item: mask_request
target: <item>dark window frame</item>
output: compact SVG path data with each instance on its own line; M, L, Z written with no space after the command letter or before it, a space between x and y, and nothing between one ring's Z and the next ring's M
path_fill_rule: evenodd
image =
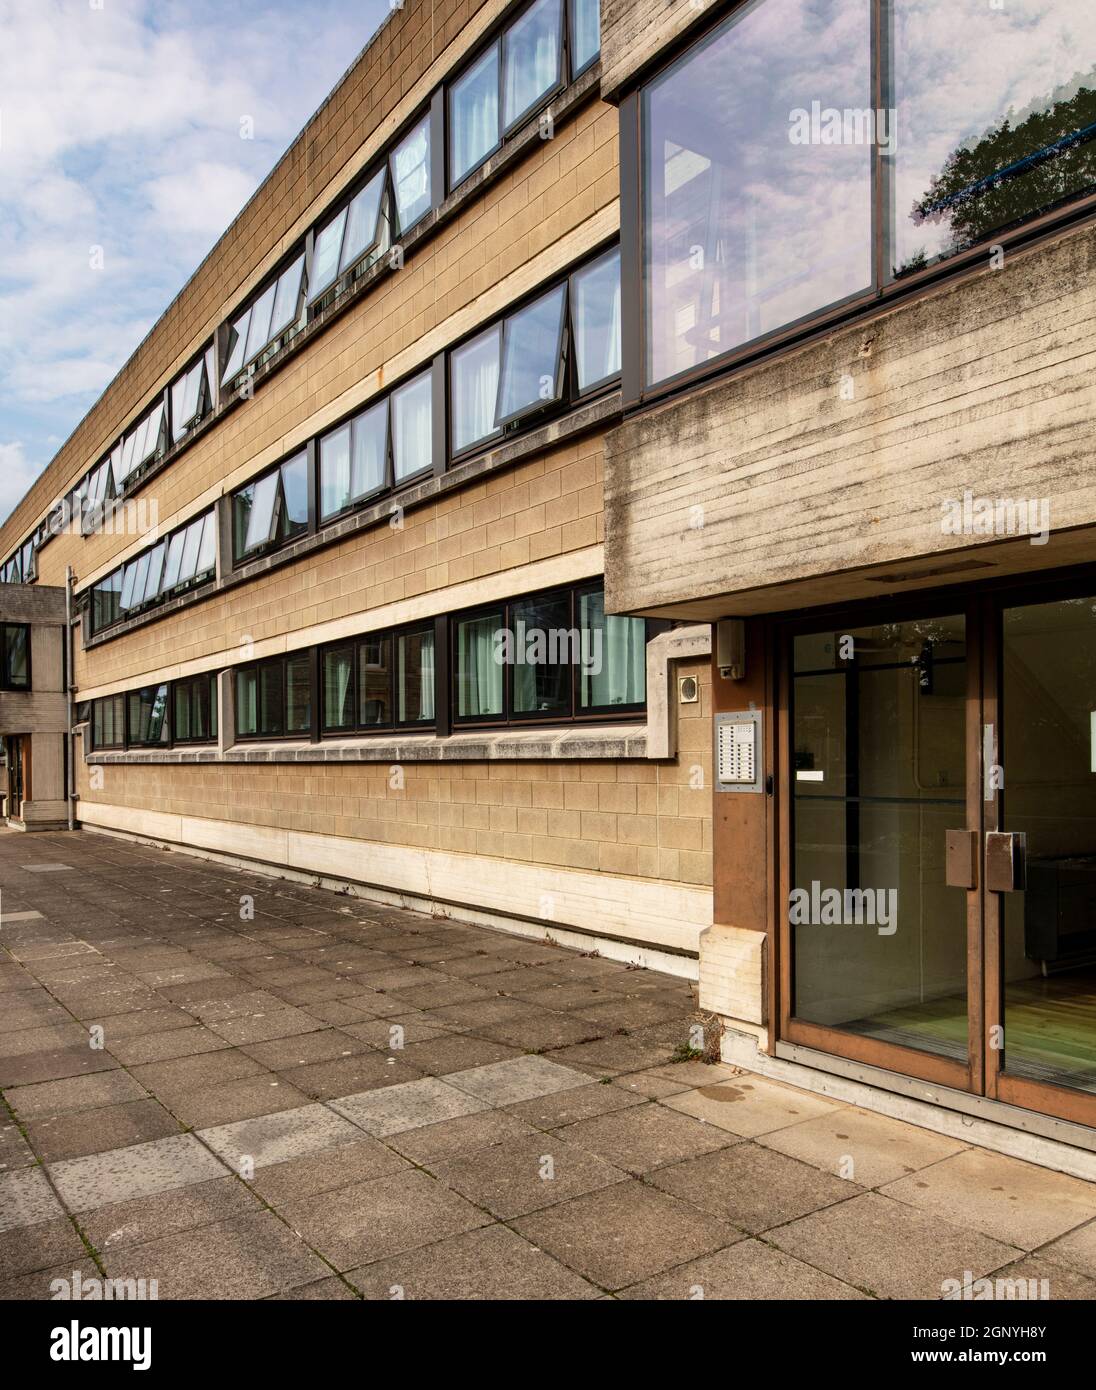
M470 620L502 614L502 628L512 631L511 607L526 600L547 601L565 594L569 600L570 629L581 636L579 621L579 601L584 594L604 592L604 578L594 578L516 595L450 614L448 633L449 661L448 679L450 715L453 728L462 730L552 726L572 727L578 725L613 723L634 723L646 715L649 692L645 691L645 700L625 705L592 706L584 710L580 706L580 662L570 663L570 714L514 711L514 664L503 665L502 710L500 716L472 716L459 714L457 625ZM668 624L659 620L644 619L644 646L659 632L666 630Z
M286 742L310 742L315 724L317 691L310 648L301 648L269 658L239 664L232 668L234 737L238 742L255 743ZM279 669L279 696L281 732L275 733L258 730L253 733L242 732L240 724L239 681L246 673L255 672L258 682L257 689L261 700L263 670ZM287 670L290 662L309 660L309 723L306 729L286 731L289 683L287 679ZM261 722L262 709L260 705L257 721Z
M166 750L172 747L172 682L162 681L152 685L142 686L125 691L125 748L141 750ZM152 692L154 701L159 690L164 690L164 706L162 714L161 730L167 734L166 739L162 736L155 740L137 738L134 731L133 702Z
M170 746L187 747L214 744L219 741L220 722L218 693L219 679L216 671L171 681L170 700ZM208 690L207 723L212 731L205 737L180 736L178 731L177 706L179 688L184 686L191 686L200 691L204 685Z
M89 723L92 751L124 751L126 747L127 692L115 692L114 694L92 700ZM96 714L107 701L116 702L116 711L120 710L113 721L117 739L112 742L102 742L97 738L96 723Z
M316 465L317 441L311 440L304 445L293 450L277 463L257 474L230 494L230 515L232 538L232 564L234 568L241 568L316 531ZM271 525L274 525L278 508L282 508L281 515L277 517L279 530L283 524L289 524L283 470L289 465L304 457L305 481L308 515L306 524L283 536L278 535L247 550L238 551L237 502L248 489L256 489L268 479L276 476L279 480L271 513Z
M737 0L676 40L642 75L641 81L620 101L620 157L623 398L626 412L663 400L754 363L792 349L843 324L871 317L985 266L988 250L997 245L1006 251L1096 215L1096 189L1072 195L1054 208L1037 212L995 230L973 246L895 279L884 274L887 252L886 206L889 177L880 143L874 142L871 173L871 245L872 285L866 290L832 303L710 359L652 383L646 381L648 315L644 269L646 129L642 113L644 95L651 87L759 0ZM888 86L888 0L870 0L870 87L875 109L894 105Z
M200 519L207 525L206 518L212 517L215 542L217 534L217 511L215 507L198 513L116 567L94 583L89 590L90 631L96 636L137 616L148 613L177 597L215 581L217 570L216 543L212 569L198 570L192 577L156 594L153 598L121 611L121 597L125 571L131 565L138 565L163 545L164 559L161 569L161 586L173 540ZM118 578L118 616L105 623L96 623L96 594L106 583ZM196 566L200 558L204 529L195 558ZM144 571L147 583L148 565Z
M308 235L295 243L293 249L281 258L274 269L227 315L217 331L215 361L219 392L238 391L242 382L273 357L304 328L300 321L308 301L308 279L312 234L311 230ZM245 338L244 355L236 372L227 378L226 373L235 349L235 325L245 313L249 315L246 332L250 333L250 314L266 294L274 287L276 305L278 281L299 259L303 261L300 281L297 292L297 314L275 336L268 338L264 346L251 356L247 355Z
M32 648L32 628L30 623L6 622L0 623L0 691L16 693L26 693L33 690ZM8 632L22 633L25 653L26 675L26 682L17 682L12 678L8 639Z
M320 731L322 739L355 739L372 735L390 735L394 732L433 732L438 726L437 677L438 656L434 619L426 620L354 635L341 641L325 644L319 648L320 687L319 691ZM397 652L400 639L427 634L435 639L435 675L434 716L432 720L399 720L398 715L399 701ZM390 667L388 674L388 691L390 719L383 724L361 722L361 691L360 686L361 650L368 641L389 639ZM353 653L350 694L355 723L351 726L329 726L326 721L327 699L326 657L330 654L348 650Z

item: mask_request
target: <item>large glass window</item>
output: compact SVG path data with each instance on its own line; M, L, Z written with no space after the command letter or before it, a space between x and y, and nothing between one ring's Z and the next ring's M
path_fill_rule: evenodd
M496 415L500 425L558 399L562 386L562 342L566 286L560 286L506 319L504 327L501 374Z
M893 166L891 275L898 278L959 252L1096 184L1096 10L1075 0L1012 0L997 6L969 0L890 0L893 96L889 104L896 109L898 139L888 161Z
M323 651L321 666L323 681L323 729L326 734L343 734L433 723L435 718L434 628L430 626L394 633L376 633Z
M498 390L501 332L501 325L495 325L450 354L452 452L457 453L493 435L497 428L495 420Z
M538 719L553 721L576 717L628 715L642 711L645 704L646 622L642 619L605 615L601 582L518 599L453 619L453 667L454 721L460 723L497 723Z
M148 414L140 420L134 428L123 437L119 462L119 483L138 472L165 451L166 441L164 402L160 399Z
M0 688L8 690L30 690L30 627L23 624L0 624Z
M236 735L241 738L296 737L307 736L311 730L311 657L304 652L238 670L236 674Z
M307 452L303 451L233 495L234 553L237 561L258 554L267 549L284 544L307 530L309 524Z
M208 742L216 739L218 731L217 675L204 674L175 682L173 689L174 727L174 740L178 743Z
M507 29L503 40L504 127L508 129L535 106L561 81L562 27L562 0L537 0Z
M212 406L212 386L214 379L214 350L212 344L196 361L173 382L170 391L170 405L172 441L177 442L201 419L208 413Z
M170 742L170 724L168 719L169 689L167 683L130 692L128 696L128 730L127 741L129 746L152 747L164 745Z
M401 724L423 724L432 722L435 717L435 642L433 628L401 633L397 638L396 683L398 718Z
M321 519L326 520L384 488L388 481L388 401L384 400L363 412L321 439L319 447L321 482Z
M388 219L384 211L386 196L386 172L382 168L353 198L340 212L317 233L309 289L309 299L313 302L328 290L338 277L345 274L370 252L377 254L387 246Z
M499 48L497 42L487 50L449 90L450 183L453 187L460 182L490 155L499 143Z
M398 482L433 465L433 447L432 372L428 370L392 393L391 400L392 416L391 420L394 479Z
M619 375L621 370L621 299L619 250L613 251L572 275L572 319L578 388L584 390Z
M872 143L798 128L792 119L797 108L809 113L813 104L837 112L872 109L869 0L844 0L841 5L817 5L814 0L765 0L745 7L644 90L642 101L644 132L644 261L648 384L667 379L870 287L872 278L871 225Z
M359 644L359 722L364 728L382 726L392 723L392 667L391 656L392 638L386 635L370 635Z
M155 603L164 601L192 584L203 582L212 576L216 568L216 518L214 510L202 514L148 550L137 556L92 587L92 627L94 633Z
M396 147L391 156L391 174L396 210L397 228L401 235L414 225L432 206L431 163L431 124L427 115Z
M122 693L92 701L91 729L93 750L123 748L125 744L125 702Z

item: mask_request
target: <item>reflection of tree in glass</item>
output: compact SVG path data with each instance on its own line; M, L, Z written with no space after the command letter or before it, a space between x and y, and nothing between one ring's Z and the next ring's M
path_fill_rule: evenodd
M951 253L966 248L998 230L1035 213L1052 207L1074 193L1096 183L1096 86L1080 85L1077 77L1069 86L1078 88L1070 96L1052 100L1018 119L1012 110L973 145L955 150L911 213L913 224L946 223L952 235ZM908 274L926 264L923 251L904 264L895 274Z

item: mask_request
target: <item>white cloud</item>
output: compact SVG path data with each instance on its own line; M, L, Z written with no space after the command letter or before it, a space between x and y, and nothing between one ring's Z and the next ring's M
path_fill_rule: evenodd
M209 245L227 227L255 190L256 178L240 169L218 162L203 160L186 172L165 174L149 183L147 191L153 215L160 228L169 235L192 238Z
M5 516L17 505L40 471L40 465L31 463L25 456L24 447L21 441L0 442L0 514Z

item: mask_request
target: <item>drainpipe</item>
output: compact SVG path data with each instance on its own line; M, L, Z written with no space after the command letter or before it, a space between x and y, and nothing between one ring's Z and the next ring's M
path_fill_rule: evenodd
M76 797L73 687L74 669L74 644L72 632L72 598L73 572L71 566L66 566L66 598L65 649L67 728L68 751L67 764L67 815L69 832L75 829L75 801Z

